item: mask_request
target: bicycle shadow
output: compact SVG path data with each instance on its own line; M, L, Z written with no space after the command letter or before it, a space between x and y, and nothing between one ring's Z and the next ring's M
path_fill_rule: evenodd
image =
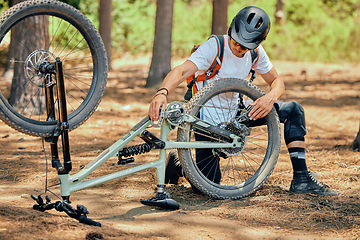
M158 213L169 212L174 211L172 210L162 209L157 207L153 207L147 206L143 205L145 206L137 207L133 208L126 212L126 213L119 215L115 215L103 218L100 219L103 220L110 220L115 219L123 221L135 221L136 219L136 217L138 217L150 214L154 214Z
M241 199L233 200L234 199L217 200L203 194L195 193L188 182L180 185L171 185L167 186L166 191L171 192L171 198L178 202L180 205L180 210L171 210L153 206L146 206L136 207L129 210L125 213L120 215L116 215L102 219L115 219L127 221L134 221L138 217L150 214L162 213L181 212L205 211L216 208L221 207L224 203L225 205L234 202L240 206L247 206L251 203L256 199L257 201L263 194L267 195L271 193L274 194L283 194L287 191L275 186L266 186L261 188L248 196Z
M190 186L178 185L179 186L172 185L168 187L165 190L171 193L171 198L180 204L180 209L176 210L166 209L154 206L143 206L132 208L123 214L106 217L102 218L102 220L108 220L115 219L125 221L134 221L138 217L147 215L151 214L164 213L172 213L197 211L200 210L200 211L207 210L218 207L224 203L232 200L216 200L209 197L205 195L194 193Z

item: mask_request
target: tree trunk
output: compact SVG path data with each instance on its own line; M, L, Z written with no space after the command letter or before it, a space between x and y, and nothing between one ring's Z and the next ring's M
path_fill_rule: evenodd
M212 23L212 34L221 35L225 34L227 33L228 25L227 18L228 4L228 0L213 0L213 4Z
M275 17L275 24L278 25L282 26L284 24L285 18L285 10L284 8L285 4L285 0L277 0L276 6Z
M156 87L160 86L161 82L171 69L171 42L172 30L173 10L174 0L157 0L157 5L155 25L155 32L153 48L153 53L149 73L145 87Z
M99 17L99 23L100 21L99 27L99 31L104 43L107 55L108 61L108 68L112 70L111 61L111 56L112 58L111 49L112 49L111 44L111 37L112 17L112 0L100 0Z
M7 60L4 73L4 79L9 82L12 81L13 75L13 70L14 60L13 62L15 52L14 43L15 41L13 40L11 41L10 42L9 51L7 54ZM20 0L9 0L9 7L11 7L20 2L22 1ZM13 38L13 36L10 37Z
M45 110L44 97L42 97L44 93L43 88L31 82L31 79L26 75L24 70L25 68L24 64L27 57L36 50L48 49L47 48L49 44L48 29L48 20L40 16L35 16L37 17L29 18L24 22L19 23L14 27L12 28L11 37L10 49L8 53L8 66L12 65L14 66L10 68L16 70L11 73L12 77L11 92L8 101L14 108L23 109L23 113L28 114L25 109L36 109L37 112L32 111L31 114L37 114L41 113ZM12 3L15 4L21 1L13 0ZM15 61L11 61L11 59L15 59Z
M359 126L359 130L355 139L351 146L351 149L354 151L360 152L360 128Z

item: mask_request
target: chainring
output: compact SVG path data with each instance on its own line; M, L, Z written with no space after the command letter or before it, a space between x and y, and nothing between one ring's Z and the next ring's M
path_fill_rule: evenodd
M166 109L165 116L166 119L171 125L176 126L180 125L184 120L185 114L185 108L183 103L181 102L173 102L169 104L168 105Z

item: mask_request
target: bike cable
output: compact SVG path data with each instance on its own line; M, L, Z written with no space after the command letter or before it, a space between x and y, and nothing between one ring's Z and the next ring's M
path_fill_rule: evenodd
M49 173L48 166L48 160L46 152L45 143L44 145L45 138L42 138L42 146L45 158L45 167L46 165L45 172L45 183L44 190L43 194L47 194L45 193L49 192L59 199L62 200L62 198L48 188L53 187L59 185L59 183L52 185L48 186L48 171Z

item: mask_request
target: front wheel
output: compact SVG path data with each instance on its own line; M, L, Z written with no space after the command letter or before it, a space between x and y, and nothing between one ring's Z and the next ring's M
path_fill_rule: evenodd
M50 116L57 113L58 99L55 93L53 101L55 105L45 107L45 93L50 87L56 92L57 85L54 80L54 74L45 71L57 58L62 62L67 102L69 130L75 129L87 120L92 114L100 102L105 91L107 75L107 60L104 46L100 36L93 24L81 13L74 8L62 2L53 0L33 0L22 2L9 9L1 15L0 20L0 118L7 124L17 130L30 135L47 137L53 135L58 126L58 116Z
M261 186L270 175L276 164L279 154L281 141L280 132L280 126L278 116L274 108L265 118L255 121L250 121L246 116L250 108L249 104L264 94L258 87L244 80L231 78L214 81L206 85L197 93L193 97L187 105L187 114L194 116L233 133L241 138L241 147L233 148L209 149L178 149L180 161L186 176L194 188L216 199L238 199L246 196ZM186 142L197 141L224 141L220 138L210 136L204 131L194 129L189 123L183 123L178 130L178 141Z

